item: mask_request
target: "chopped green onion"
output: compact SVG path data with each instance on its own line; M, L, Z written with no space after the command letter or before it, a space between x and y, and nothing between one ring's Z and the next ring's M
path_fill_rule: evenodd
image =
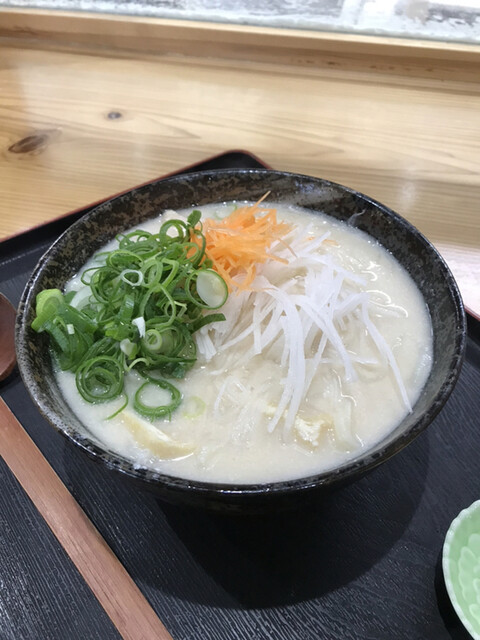
M76 292L71 292L65 295L65 302L69 303L74 308L80 309L88 303L91 295L91 291L88 287L84 287Z
M181 395L176 387L162 378L152 378L149 372L156 371L162 376L181 379L196 362L196 344L192 335L206 324L226 320L222 313L205 313L224 305L228 295L227 283L212 268L212 262L205 256L206 242L201 223L201 212L195 209L186 220L169 220L161 225L158 233L136 230L117 236L118 248L112 251L102 251L95 256L95 265L84 270L80 278L84 287L64 295L59 289L48 289L39 293L36 300L36 316L32 323L33 330L47 333L60 369L74 371L79 394L90 403L103 402L125 395L125 403L113 415L122 410L128 401L124 389L124 375L133 368L147 378L135 395L133 403L138 412L152 419L171 414L181 402ZM171 396L171 403L152 408L142 401L143 389L152 384L167 390Z
M76 379L77 389L84 399L90 402L103 402L114 399L123 391L124 377L124 373L122 365L117 359L111 356L100 356L100 355L83 362L76 371Z
M44 290L39 293L36 298L36 317L32 324L32 328L37 331L43 331L42 327L46 321L50 320L56 315L57 311L64 303L64 298L62 292L57 289L47 289L49 290Z
M201 316L198 320L194 321L189 327L192 334L197 331L204 326L205 326L214 322L223 321L226 319L223 313L217 313L215 314L210 314L205 316Z
M148 350L151 352L158 352L161 350L163 343L162 334L156 329L149 329L145 332L145 336L143 342Z
M127 357L131 357L133 353L136 348L136 344L126 337L125 339L121 340L120 343L120 348L122 351Z
M127 407L129 402L128 397L125 393L124 396L122 404L120 404L119 408L114 411L114 413L113 413L106 418L104 419L109 420L111 420Z
M196 279L196 286L198 294L206 306L211 309L216 309L220 307L226 302L228 295L228 289L227 285L223 279L218 273L211 269L206 269L199 272Z
M201 211L197 210L193 210L191 214L188 217L187 221L189 225L193 228L200 222L201 218Z
M196 396L191 396L185 401L184 405L183 416L192 419L199 417L205 410L206 405L204 401L200 397Z
M144 276L142 272L138 270L132 269L124 269L120 275L121 279L126 283L132 286L140 286L143 282Z
M165 380L149 377L149 379L139 387L134 396L134 408L138 413L150 419L154 419L166 416L170 416L173 411L178 408L181 402L181 395L179 391L176 387ZM171 400L169 404L165 405L152 406L144 403L141 398L142 395L146 388L153 385L155 385L167 391L171 394Z

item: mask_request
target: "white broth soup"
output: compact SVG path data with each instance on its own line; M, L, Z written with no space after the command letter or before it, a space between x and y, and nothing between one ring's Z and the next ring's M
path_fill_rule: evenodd
M135 411L133 397L145 380L135 369L126 374L122 396L108 402L88 403L78 392L74 372L57 369L57 381L69 405L89 431L103 446L135 462L173 476L209 482L238 483L271 482L308 476L325 471L358 456L386 437L408 413L418 398L430 371L432 359L432 335L428 309L418 289L403 267L370 236L328 216L281 204L263 203L253 211L259 223L258 239L235 211L247 210L251 205L230 203L200 207L207 243L207 256L216 256L210 269L225 275L209 291L211 313L221 313L225 318L200 327L193 335L196 347L196 362L180 377L165 377L181 394L178 407L170 414L151 419ZM171 391L153 384L145 386L141 399L145 406L168 405ZM76 292L71 304L80 308L91 292L79 274L69 282L65 292ZM192 210L167 213L138 227L155 235L165 220L187 219ZM141 317L134 318L139 341L147 339ZM87 263L81 273L106 261L101 255ZM136 348L131 337L121 343L125 354ZM270 219L276 231L262 246L259 239L269 232ZM134 273L123 275L137 287L144 285ZM228 286L228 299L217 308L222 298L222 286ZM113 250L119 243L113 240L104 250ZM127 398L129 404L112 417ZM244 224L245 238L238 234Z

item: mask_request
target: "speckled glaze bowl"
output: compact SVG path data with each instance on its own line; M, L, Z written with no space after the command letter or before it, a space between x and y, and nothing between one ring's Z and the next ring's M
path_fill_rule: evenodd
M429 425L445 403L459 375L465 347L465 315L458 288L446 264L430 243L409 223L386 207L351 189L317 178L267 170L222 170L174 177L141 187L100 205L68 229L44 255L35 269L22 296L16 327L17 354L20 371L27 389L41 412L60 433L96 461L149 489L168 501L236 512L254 512L298 506L307 500L358 478L400 451ZM61 396L54 376L46 337L31 330L36 295L44 288L62 288L93 254L118 233L157 215L164 210L200 206L207 203L240 199L256 200L267 191L271 192L270 200L301 206L314 211L320 210L340 220L347 220L380 241L408 271L424 296L431 315L434 338L434 360L431 374L412 412L378 445L350 461L328 472L296 480L254 485L233 485L197 482L169 476L135 466L127 459L104 449L89 433Z

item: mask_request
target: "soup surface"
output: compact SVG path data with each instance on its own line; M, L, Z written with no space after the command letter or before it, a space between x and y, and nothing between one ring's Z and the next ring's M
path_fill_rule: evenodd
M179 477L224 483L251 483L291 479L319 473L356 457L388 435L410 410L422 390L431 368L432 350L431 324L425 302L411 278L396 260L372 238L350 226L320 213L316 214L294 207L271 203L279 220L290 223L292 231L270 251L278 258L257 266L254 282L247 290L231 291L221 310L226 320L205 326L195 333L198 353L196 365L176 385L183 395L182 403L171 417L150 422L136 413L131 404L113 418L107 419L120 404L118 400L95 405L83 400L77 391L74 374L58 370L57 377L62 393L94 438L110 449L142 465ZM222 219L232 211L233 203L201 207L202 218ZM170 212L141 226L155 234L164 218L186 218L190 211ZM137 373L128 373L125 385L130 398L143 381ZM77 275L67 286L67 291L80 291L84 286ZM151 402L156 404L164 391L155 388ZM117 245L115 240L105 248L109 251ZM84 268L99 264L93 259Z

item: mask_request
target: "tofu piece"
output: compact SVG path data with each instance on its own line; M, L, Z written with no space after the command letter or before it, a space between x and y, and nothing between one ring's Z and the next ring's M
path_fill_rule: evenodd
M315 419L307 420L298 416L295 418L294 429L295 435L299 440L313 448L319 447L321 436L325 429L327 429L333 426L333 419L329 416L317 416Z

